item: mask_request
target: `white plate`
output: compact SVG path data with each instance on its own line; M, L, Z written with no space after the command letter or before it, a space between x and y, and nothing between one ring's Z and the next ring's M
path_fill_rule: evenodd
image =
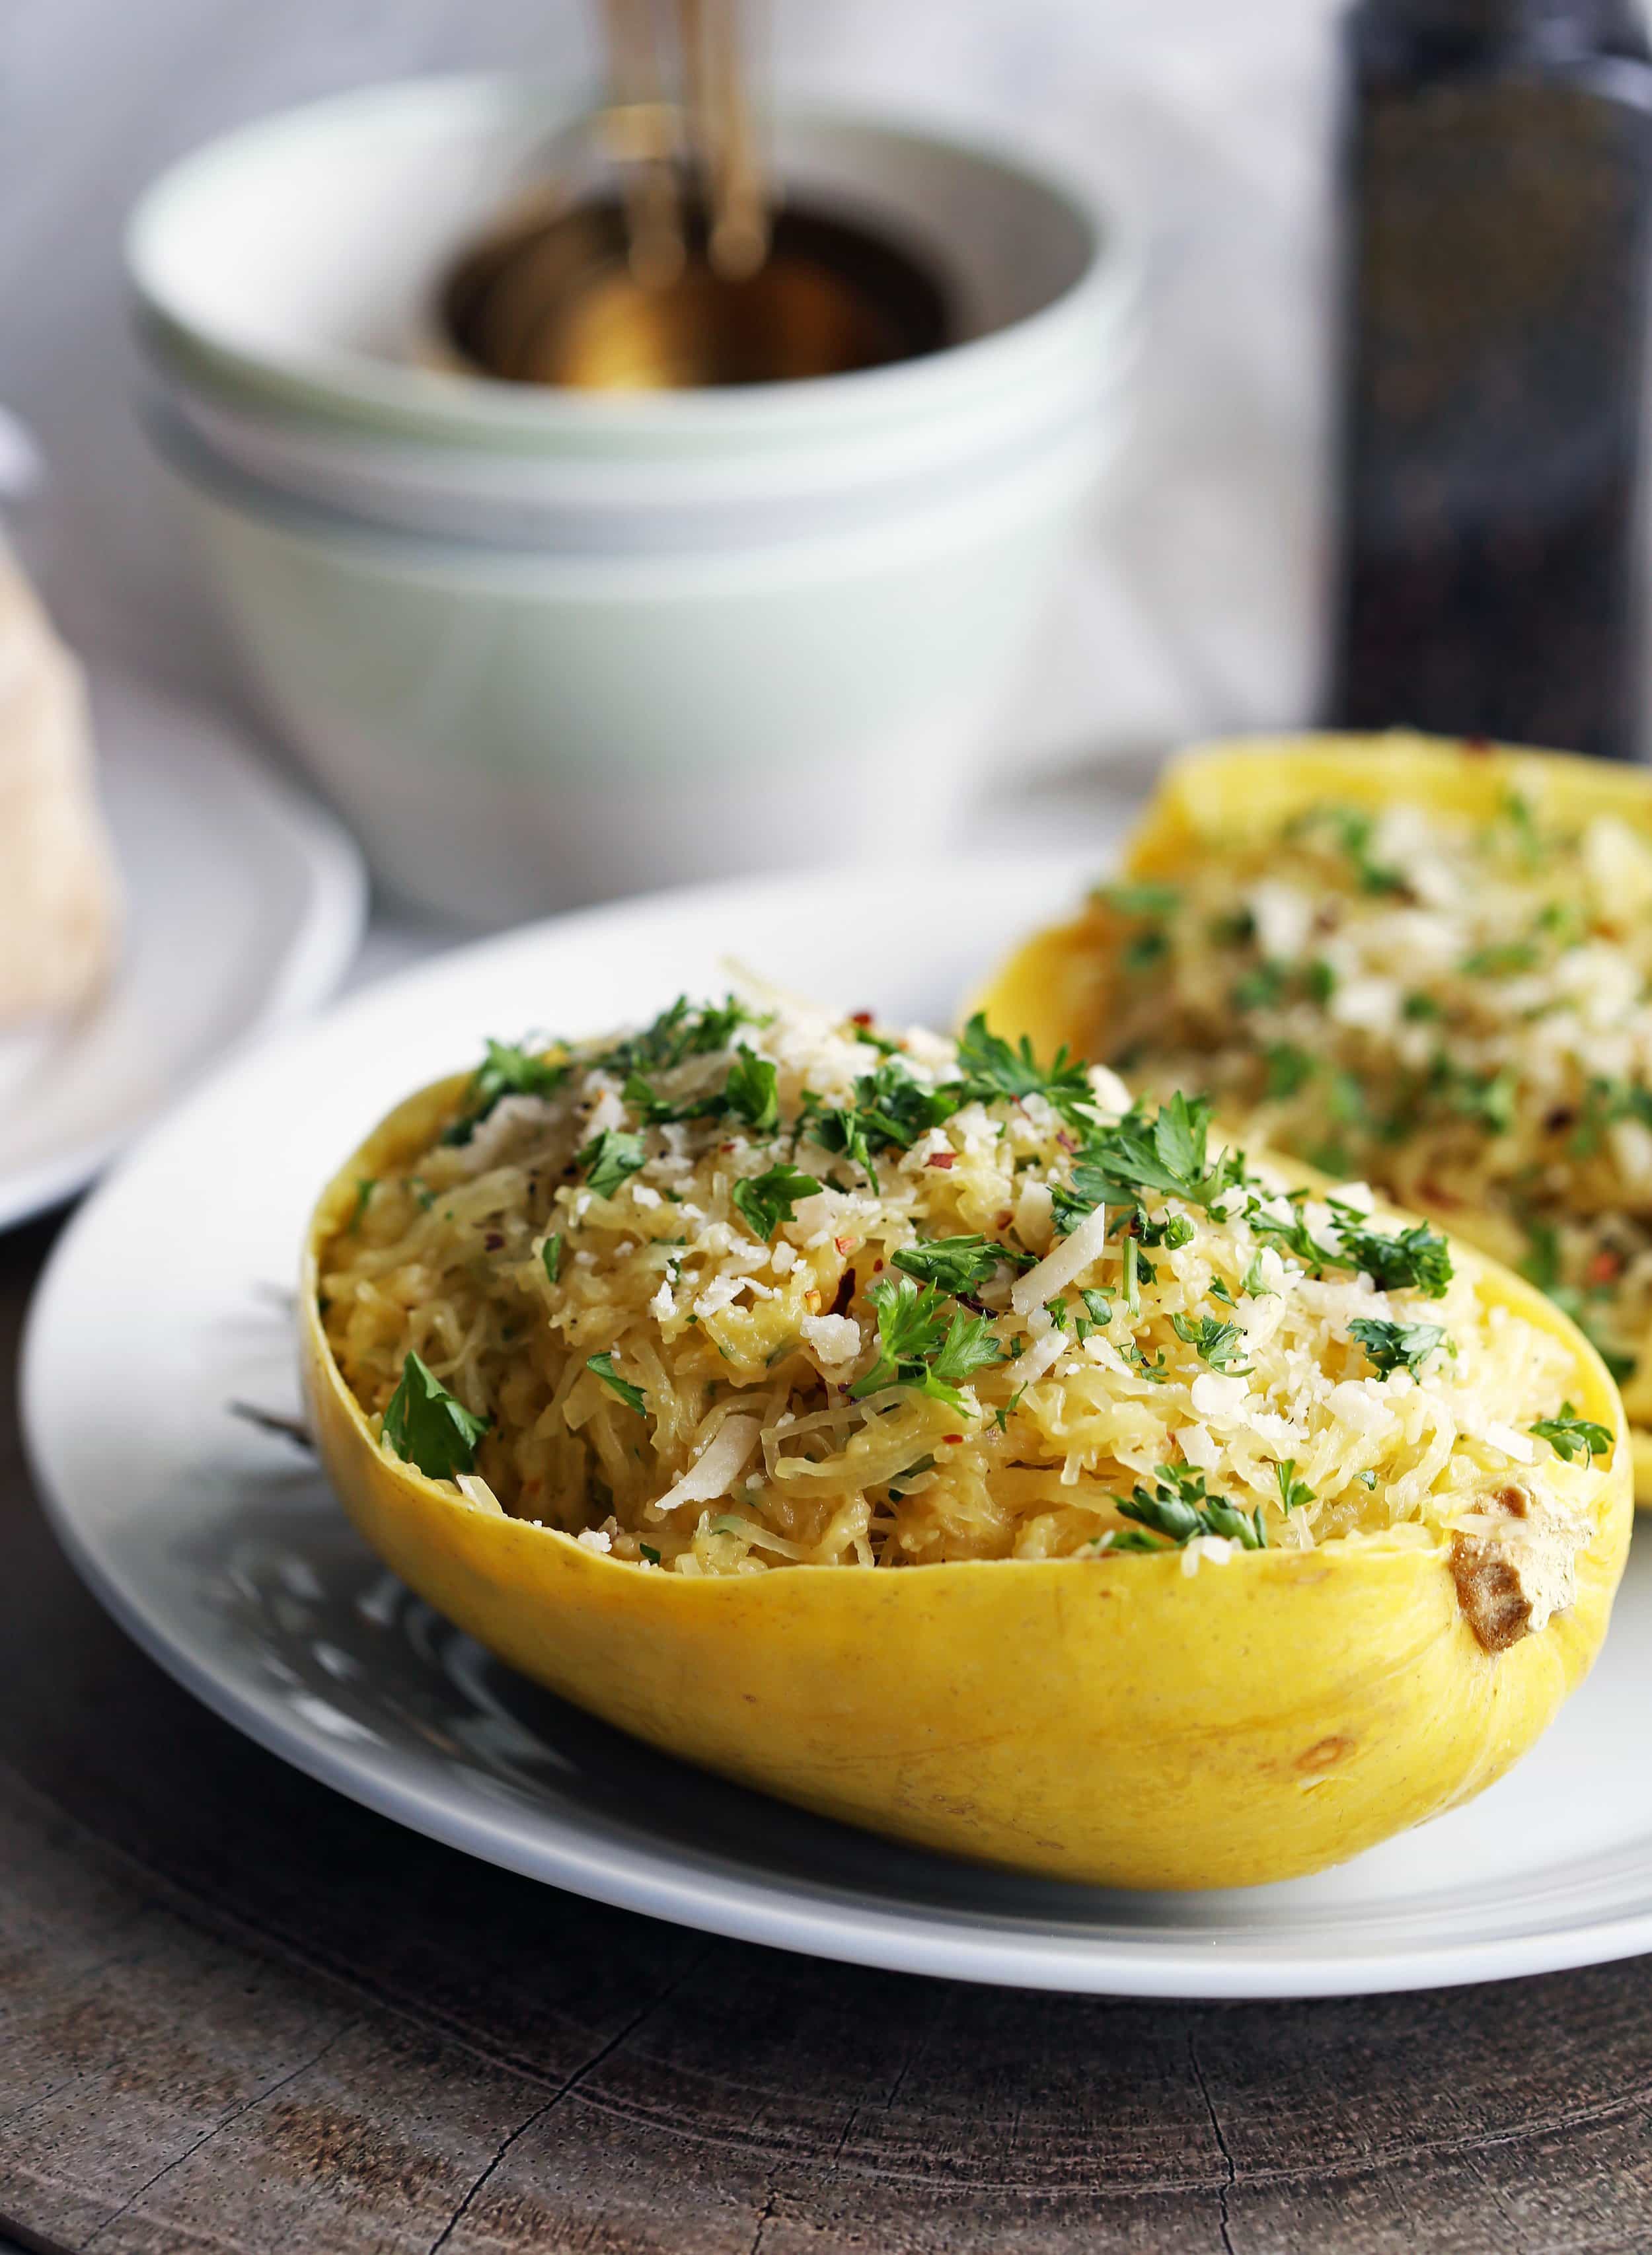
M222 1714L306 1770L415 1828L541 1879L691 1925L842 1959L1031 1986L1164 1995L1283 1996L1428 1985L1540 1971L1652 1949L1652 1778L1643 1720L1652 1710L1652 1546L1639 1544L1601 1667L1531 1757L1480 1801L1328 1876L1276 1887L1200 1896L1128 1894L1029 1880L903 1850L710 1779L637 1746L514 1676L407 1596L370 1558L301 1454L227 1416L230 1398L293 1407L288 1323L274 1296L293 1272L305 1212L318 1186L380 1113L412 1085L475 1057L482 1036L545 1027L576 1034L649 1015L679 987L716 988L729 952L777 980L854 1006L941 1021L1009 938L1072 897L1079 862L939 864L707 889L597 911L466 949L368 992L233 1065L157 1131L90 1202L62 1240L32 1312L24 1365L25 1426L57 1528L82 1574L141 1644Z
M121 960L96 1003L71 1022L0 1036L0 1228L48 1208L81 1187L169 1101L235 1043L313 1006L334 991L359 945L367 897L360 856L337 823L260 766L230 732L205 713L116 677L94 674L91 689L103 794L127 901Z

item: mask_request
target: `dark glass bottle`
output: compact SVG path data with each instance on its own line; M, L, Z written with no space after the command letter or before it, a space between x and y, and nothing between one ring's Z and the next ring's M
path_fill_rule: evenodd
M1349 728L1396 724L1632 757L1639 755L1642 632L1638 512L1652 170L1652 50L1627 0L1363 0L1348 18L1349 100L1340 488L1330 718Z

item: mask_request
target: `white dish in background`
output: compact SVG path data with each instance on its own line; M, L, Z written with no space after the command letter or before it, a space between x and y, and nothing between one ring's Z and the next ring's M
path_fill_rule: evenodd
M357 949L365 914L366 884L357 851L334 820L264 769L229 730L207 713L118 677L92 673L91 690L102 794L114 838L125 904L122 950L108 987L74 1019L0 1035L0 1227L46 1209L80 1189L156 1114L235 1044L314 1006L334 992Z
M524 1682L407 1596L369 1556L304 1457L227 1414L231 1398L293 1410L291 1328L271 1296L294 1273L306 1212L318 1188L377 1116L413 1085L477 1055L482 1036L546 1025L574 1034L650 1015L679 987L720 988L730 952L776 981L898 1017L943 1019L1016 933L1049 917L1107 855L1098 836L1080 858L920 863L685 893L594 912L466 949L387 982L227 1069L155 1133L74 1219L56 1251L32 1314L22 1369L25 1430L55 1527L86 1579L145 1648L221 1714L310 1773L416 1829L536 1878L685 1924L852 1962L1030 1986L1166 1996L1286 1996L1389 1990L1533 1973L1652 1949L1652 1781L1642 1720L1652 1703L1652 1549L1638 1543L1600 1666L1529 1758L1479 1800L1329 1874L1279 1886L1206 1895L1127 1894L1029 1879L914 1852L785 1807L671 1762Z
M784 189L826 209L864 214L932 258L953 291L958 341L938 353L880 368L813 380L696 390L596 393L490 381L420 363L432 289L451 261L545 177L550 152L588 97L521 76L419 78L337 95L234 130L186 157L150 186L130 218L125 250L145 341L162 369L218 400L285 416L293 429L404 439L410 476L430 447L475 448L484 456L665 466L763 459L777 484L837 447L883 453L903 426L923 451L938 420L973 412L989 430L1037 416L1052 397L1071 398L1081 368L1101 368L1131 312L1135 266L1088 193L1022 148L953 133L934 123L784 110L771 123L772 161Z
M931 256L958 303L957 341L899 363L804 382L619 393L515 384L414 364L412 342L446 262L522 190L573 112L567 93L510 79L453 78L363 89L243 128L186 159L151 188L131 221L127 253L158 394L147 418L207 559L209 581L268 713L397 893L446 916L494 927L623 892L889 850L932 851L990 771L995 727L1098 478L1122 441L1138 287L1134 257L1087 194L1049 176L1042 162L922 126L810 114L775 121L777 177L819 207L867 218Z

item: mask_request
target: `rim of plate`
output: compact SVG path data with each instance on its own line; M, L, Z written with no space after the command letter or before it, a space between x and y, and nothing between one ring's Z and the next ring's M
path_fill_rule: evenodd
M1290 1999L1452 1986L1565 1970L1652 1951L1652 1859L1626 1849L1509 1881L1532 1916L1516 1930L1431 1941L1420 1938L1451 1889L1332 1912L1336 1938L1302 1945L1289 1927L1143 1935L1107 1928L1091 1935L911 1897L891 1908L828 1882L741 1871L688 1856L678 1844L643 1844L600 1837L592 1823L555 1811L507 1816L432 1753L427 1774L308 1725L214 1654L204 1654L125 1583L101 1547L83 1501L59 1487L45 1413L46 1364L79 1284L76 1271L135 1177L205 1113L290 1071L292 1062L434 979L482 977L503 958L601 937L616 924L641 916L798 905L798 878L699 885L587 910L468 944L395 974L222 1064L140 1142L74 1217L53 1252L28 1313L18 1369L25 1451L48 1520L76 1570L115 1619L163 1668L224 1719L310 1776L432 1838L531 1878L685 1927L840 1962L1009 1986L1181 1999ZM1594 1913L1566 1907L1579 1872L1626 1861L1644 1881L1643 1907ZM1075 873L1095 868L1092 852L1018 858L1026 906L1068 896ZM961 886L1006 878L1004 862L961 858L932 865ZM864 870L823 874L819 884L884 881Z

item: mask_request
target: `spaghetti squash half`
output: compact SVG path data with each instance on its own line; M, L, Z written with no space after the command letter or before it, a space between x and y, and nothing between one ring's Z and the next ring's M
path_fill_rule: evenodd
M1078 919L1029 942L982 998L995 1025L1110 1059L1145 1090L1204 1090L1234 1129L1334 1173L1353 1172L1503 1261L1550 1293L1589 1334L1624 1388L1644 1500L1652 1500L1652 776L1578 758L1396 737L1245 743L1195 752L1175 762L1127 854L1121 881L1100 885Z
M1202 1105L1135 1106L1112 1073L1003 1043L977 1022L958 1044L805 1010L680 1002L640 1032L573 1046L490 1046L481 1071L423 1092L391 1114L321 1197L309 1240L303 1296L306 1377L321 1453L356 1522L398 1574L508 1661L655 1745L817 1809L924 1844L1031 1870L1131 1886L1207 1886L1276 1879L1333 1862L1480 1789L1524 1751L1589 1665L1604 1631L1627 1541L1627 1468L1615 1395L1597 1356L1549 1301L1353 1185L1307 1196L1215 1142Z

